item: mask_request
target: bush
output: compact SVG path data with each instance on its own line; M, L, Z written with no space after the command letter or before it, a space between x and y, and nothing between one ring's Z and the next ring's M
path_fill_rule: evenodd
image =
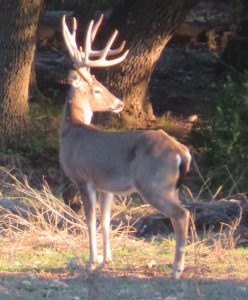
M235 174L245 173L248 174L247 166L248 158L248 73L242 75L232 74L227 75L224 80L223 80L215 85L220 92L219 97L212 100L209 106L209 110L207 116L207 120L202 122L194 127L190 136L190 141L196 150L206 161L210 169L217 168L224 165Z

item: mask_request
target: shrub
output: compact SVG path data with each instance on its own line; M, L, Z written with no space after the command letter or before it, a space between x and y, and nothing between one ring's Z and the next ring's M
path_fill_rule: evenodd
M205 161L211 169L220 167L221 165L225 165L234 174L248 174L247 161L248 163L248 73L240 75L236 74L229 74L221 81L216 84L220 96L214 99L212 99L209 105L209 110L207 114L207 120L202 122L194 127L190 136L190 142Z

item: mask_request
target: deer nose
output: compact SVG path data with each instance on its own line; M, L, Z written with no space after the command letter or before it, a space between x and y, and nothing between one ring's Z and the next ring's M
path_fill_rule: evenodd
M113 112L118 113L123 110L124 106L124 102L118 99L116 99L116 101L115 105L112 106L111 109Z
M125 105L123 101L120 101L117 106L117 109L121 109L122 110L123 109Z

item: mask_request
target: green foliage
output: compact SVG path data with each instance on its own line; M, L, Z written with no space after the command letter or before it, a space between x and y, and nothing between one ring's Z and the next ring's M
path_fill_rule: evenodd
M226 165L229 170L237 173L246 172L248 156L248 77L248 73L242 75L232 74L227 75L223 81L217 83L216 87L220 92L221 96L211 101L206 121L196 125L193 129L189 138L191 143L201 155L201 156L207 160L208 166L216 168L222 165Z
M30 110L29 114L30 118L30 126L29 131L25 138L23 142L23 147L22 151L28 156L34 157L42 155L42 156L47 157L48 161L54 153L57 160L58 138L58 130L60 119L61 109L59 109L50 105L43 105L36 103L30 103Z

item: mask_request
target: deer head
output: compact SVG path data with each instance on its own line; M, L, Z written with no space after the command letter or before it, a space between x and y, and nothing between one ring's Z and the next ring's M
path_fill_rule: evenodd
M68 96L70 111L73 111L72 103L72 99L74 99L74 109L77 108L77 116L81 110L82 117L84 109L84 116L79 119L84 119L84 123L90 123L92 115L94 111L111 111L118 114L124 107L124 103L116 97L90 73L90 67L108 67L116 65L122 62L126 57L128 53L128 49L118 57L115 56L119 55L123 50L125 45L125 41L116 49L111 49L112 46L117 36L118 32L116 29L102 50L92 50L92 45L103 18L102 14L95 25L93 20L90 23L86 34L84 48L77 45L76 38L77 23L75 18L73 18L72 31L71 33L66 25L65 16L62 19L62 30L65 43L68 51L73 63L75 70L71 71L69 75L69 81L72 86L72 89ZM115 57L109 60L108 57Z

